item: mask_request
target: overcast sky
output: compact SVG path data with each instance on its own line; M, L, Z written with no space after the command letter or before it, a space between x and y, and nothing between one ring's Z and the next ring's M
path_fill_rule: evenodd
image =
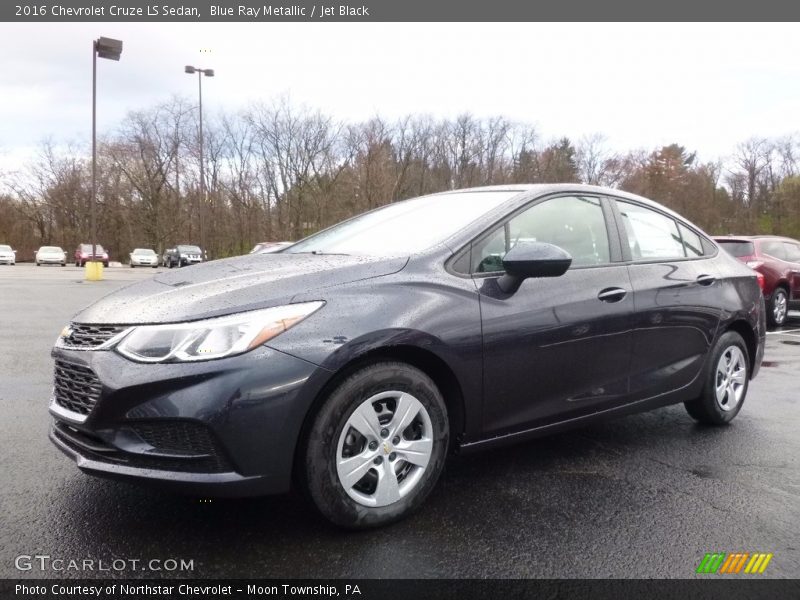
M348 120L364 120L376 114L393 117L415 112L450 117L465 111L481 116L499 115L535 124L543 138L603 133L614 148L621 150L679 142L708 160L729 154L737 143L755 135L776 136L800 131L800 41L796 24L418 24L341 23L151 24L0 24L0 169L16 167L44 140L87 142L90 134L91 40L101 35L125 40L122 62L98 61L99 131L113 129L129 110L144 108L175 94L196 98L196 78L182 73L185 63L214 68L218 76L204 81L204 104L208 111L241 108L251 101L270 100L287 93L292 100Z

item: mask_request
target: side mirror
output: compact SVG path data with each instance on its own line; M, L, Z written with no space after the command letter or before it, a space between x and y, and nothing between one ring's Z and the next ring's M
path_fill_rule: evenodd
M571 266L572 258L566 251L559 247L545 242L519 242L505 256L503 260L503 266L506 273L498 279L498 285L504 293L513 293L517 290L524 279L535 277L558 277L564 274Z

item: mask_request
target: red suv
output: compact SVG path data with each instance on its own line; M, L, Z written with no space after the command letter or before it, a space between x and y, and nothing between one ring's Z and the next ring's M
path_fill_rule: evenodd
M101 261L105 267L109 267L109 255L100 244L95 244L95 255L92 254L93 250L92 244L80 244L75 251L74 255L75 265L80 267L84 266L87 261Z
M800 309L800 242L794 239L775 236L730 236L714 238L717 243L734 256L763 275L764 279L763 289L767 308L767 318L771 326L781 326L786 322L788 309Z

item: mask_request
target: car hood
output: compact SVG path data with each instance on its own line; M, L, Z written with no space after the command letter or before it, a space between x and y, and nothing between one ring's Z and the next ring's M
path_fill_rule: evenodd
M289 303L298 294L320 290L320 299L325 300L323 289L345 283L387 275L401 270L407 262L407 258L380 258L334 255L288 254L263 254L213 261L164 273L116 291L96 302L76 315L73 322L95 324L139 324L177 322L202 319Z

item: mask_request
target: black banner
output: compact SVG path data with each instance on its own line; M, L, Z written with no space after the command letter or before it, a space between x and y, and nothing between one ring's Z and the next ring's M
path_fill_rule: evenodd
M298 0L276 3L264 0L5 0L0 5L0 20L22 22L163 22L167 21L196 22L210 21L223 22L337 21L368 22L415 21L419 22L588 21L600 22L623 21L792 21L800 19L800 3L777 0L763 0L757 3L734 0L723 3L692 0L671 0L667 2L645 2L634 0L573 0L569 1L473 0L357 0L351 3L320 0Z
M361 579L341 580L90 580L3 580L0 584L0 598L48 598L64 600L99 598L105 600L151 598L171 599L232 598L250 599L273 598L366 600L489 599L543 598L550 599L583 598L597 600L628 598L646 598L650 600L725 599L800 598L800 580L775 580L735 577L722 579L715 576L708 579L686 580L414 580L365 580Z

